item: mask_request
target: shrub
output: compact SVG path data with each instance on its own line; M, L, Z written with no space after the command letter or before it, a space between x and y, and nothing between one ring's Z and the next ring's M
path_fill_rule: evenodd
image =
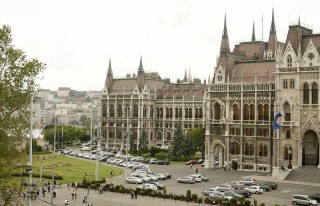
M265 203L260 203L260 206L265 206Z
M195 200L199 197L198 196L197 194L192 194L192 199Z
M151 194L152 190L152 189L149 188L145 190L145 191L147 195ZM137 187L137 189L138 189L138 188Z
M191 200L191 190L189 188L186 192L186 198L188 200L186 201Z
M230 199L231 204L232 203L236 203L237 202L237 198L234 197Z
M175 200L179 200L180 198L180 196L175 194L173 196L174 201Z
M158 194L157 191L152 191L151 196L153 197L157 197Z
M85 176L84 177L82 183L84 186L87 186L88 182Z
M245 200L244 202L245 206L250 206L251 202L250 200Z
M187 198L183 195L181 195L180 198L181 201L185 201L186 199Z
M167 194L163 194L163 198L165 199L169 199L169 195Z
M171 199L173 199L173 194L171 192L169 195L170 200Z
M230 201L226 201L228 200L224 201L223 200L223 205L226 206L230 206L231 205Z
M202 197L198 197L197 199L197 203L202 203L203 199Z

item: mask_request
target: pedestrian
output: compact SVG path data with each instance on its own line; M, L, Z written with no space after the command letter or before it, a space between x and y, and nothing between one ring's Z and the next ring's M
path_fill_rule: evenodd
M65 202L65 205L68 205L68 200L66 198L64 202Z
M42 187L42 191L43 197L45 197L45 193L46 191L44 187Z
M255 198L254 200L254 205L256 206L257 204L257 200Z
M132 189L130 193L131 195L131 199L135 199L134 198L135 195L133 190Z
M85 193L83 200L83 203L87 203L88 195L88 193Z
M77 191L75 189L74 194L74 198L76 202L77 199Z
M53 198L56 198L57 194L57 193L56 189L53 189Z
M137 199L137 191L134 192L135 199Z
M192 169L193 165L194 164L190 164L191 169Z
M51 187L52 186L48 185L48 192L50 192Z
M74 191L71 192L72 200L74 200Z
M198 173L198 168L196 168L196 173Z

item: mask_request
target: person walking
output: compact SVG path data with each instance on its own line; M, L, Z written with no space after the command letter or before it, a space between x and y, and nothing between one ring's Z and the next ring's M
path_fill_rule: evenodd
M134 191L134 194L136 200L137 198L137 191Z
M196 173L198 173L198 168L196 168Z
M74 191L71 192L72 200L74 200Z
M83 200L83 203L87 203L88 197L88 193L85 193Z
M42 191L43 197L45 197L45 193L46 191L44 187L42 187Z
M63 205L68 205L68 200L66 198L64 202L65 204Z
M74 199L76 202L77 198L77 191L75 189L74 194Z
M132 189L130 193L131 195L131 199L134 199L135 194L133 190Z
M190 165L190 166L192 170L193 165L192 162Z

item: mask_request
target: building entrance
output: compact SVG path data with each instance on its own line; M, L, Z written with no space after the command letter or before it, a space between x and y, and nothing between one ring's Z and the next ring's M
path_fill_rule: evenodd
M317 134L313 131L310 130L305 133L303 139L302 161L302 164L305 165L318 165L319 163L319 150L318 139Z

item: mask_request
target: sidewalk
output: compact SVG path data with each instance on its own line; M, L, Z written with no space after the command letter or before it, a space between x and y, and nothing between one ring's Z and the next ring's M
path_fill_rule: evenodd
M106 192L100 195L98 190L89 190L88 203L82 203L82 200L87 189L78 188L77 193L77 200L73 201L71 197L71 193L73 190L73 188L68 188L64 184L63 187L57 191L57 198L53 198L53 204L59 206L64 206L64 200L67 198L69 202L69 206L76 206L80 205L87 206L91 206L93 203L93 206L117 206L121 205L132 206L161 206L165 205L182 206L188 205L192 206L201 205L201 203L188 203L185 201L178 201L166 199L140 196L136 199L131 199L130 194L115 193L111 192ZM51 205L51 195L47 193L45 197L39 196L39 199L31 201L33 206L42 206ZM22 199L24 205L27 205L27 199Z

